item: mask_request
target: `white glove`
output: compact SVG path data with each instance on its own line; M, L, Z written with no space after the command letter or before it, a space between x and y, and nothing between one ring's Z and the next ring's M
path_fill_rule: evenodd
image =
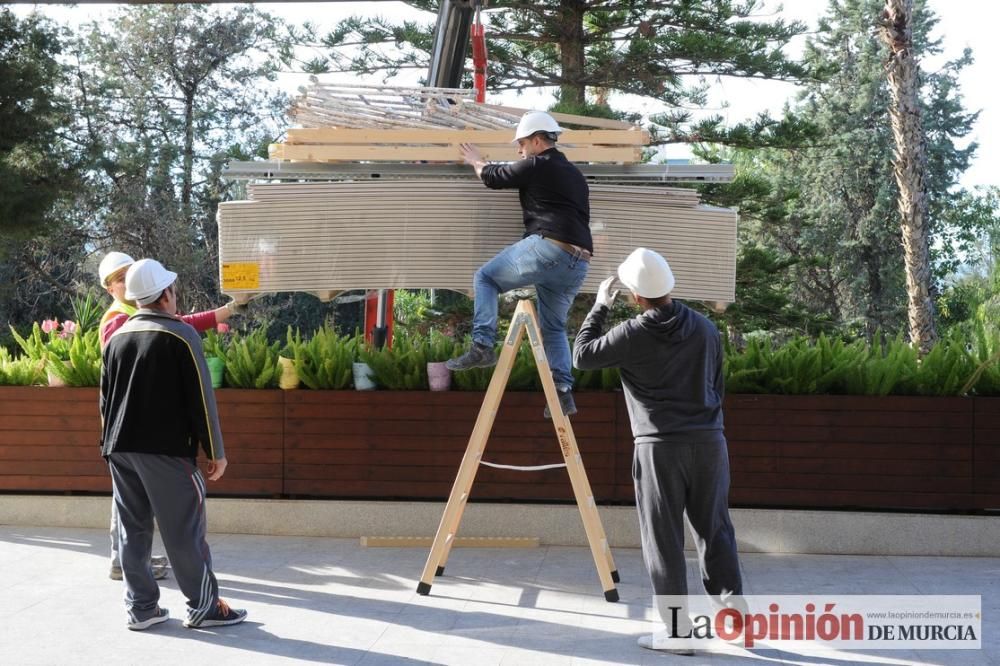
M599 287L596 298L596 304L610 308L619 293L619 290L610 291L617 280L617 277L613 275L602 282Z
M231 315L237 315L246 313L248 308L247 304L238 304L235 300L231 300L224 305Z

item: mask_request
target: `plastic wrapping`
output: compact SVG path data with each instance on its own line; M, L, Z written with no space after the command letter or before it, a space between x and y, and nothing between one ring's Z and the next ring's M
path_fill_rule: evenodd
M343 290L389 288L434 288L470 292L474 270L525 233L516 190L490 191L480 183L464 181L384 181L267 184L250 186L251 200L221 203L219 210L220 280L223 292L239 300L266 293L294 291L311 292L325 299ZM674 294L683 299L730 303L734 300L737 211L700 205L693 190L591 184L591 228L595 249L583 291L592 292L638 246L654 249L668 259L677 279Z

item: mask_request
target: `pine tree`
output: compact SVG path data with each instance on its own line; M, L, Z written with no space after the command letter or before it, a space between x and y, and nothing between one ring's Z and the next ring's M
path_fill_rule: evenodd
M810 75L807 70L784 56L781 49L794 36L805 30L803 24L763 16L761 0L671 0L663 2L608 2L604 0L549 0L533 2L491 0L484 15L490 58L487 86L493 92L553 87L559 89L556 110L595 115L619 115L607 106L608 92L641 96L661 102L669 110L654 119L662 142L732 140L751 146L761 142L780 143L797 127L766 117L727 129L719 116L695 121L689 110L705 105L708 76L796 80ZM311 42L325 54L305 64L306 69L315 73L336 71L380 76L385 80L405 70L427 71L432 40L433 14L428 13L428 23L396 22L383 17L354 17L340 23L335 30L319 40L307 30L295 36L301 42ZM412 0L405 4L434 13L439 3L433 0Z
M884 5L882 0L832 0L817 37L808 42L805 57L810 66L827 71L836 70L824 83L809 83L793 110L815 122L823 139L818 146L786 153L773 151L760 157L772 165L767 171L774 190L759 230L764 243L798 260L793 270L796 299L809 309L828 312L843 324L872 336L878 330L897 331L906 319L907 294L897 205L898 189L893 173L893 140L889 113L890 97L884 70L888 52L874 30ZM968 166L976 144L961 147L956 143L970 132L976 116L963 110L956 76L972 59L968 53L923 78L919 103L924 114L924 134L928 152L926 187L933 203L928 209L930 233L951 240L959 237L968 242L974 236L973 219L959 220L956 211L947 211L959 176ZM936 22L922 0L915 7L913 30L914 47L918 55L939 54L941 45L928 37ZM944 243L935 257L943 267L953 267L956 250Z

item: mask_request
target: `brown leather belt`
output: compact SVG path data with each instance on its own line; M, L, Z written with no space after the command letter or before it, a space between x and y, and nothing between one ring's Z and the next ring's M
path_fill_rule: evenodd
M589 262L592 256L591 252L583 248L549 237L542 237L546 240L556 245L567 252L584 261Z

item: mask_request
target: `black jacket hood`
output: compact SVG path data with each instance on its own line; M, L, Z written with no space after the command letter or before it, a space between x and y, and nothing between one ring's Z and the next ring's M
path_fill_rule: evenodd
M662 339L677 342L687 339L695 331L696 325L690 309L679 301L672 301L667 305L647 310L637 317L639 325L645 330Z

